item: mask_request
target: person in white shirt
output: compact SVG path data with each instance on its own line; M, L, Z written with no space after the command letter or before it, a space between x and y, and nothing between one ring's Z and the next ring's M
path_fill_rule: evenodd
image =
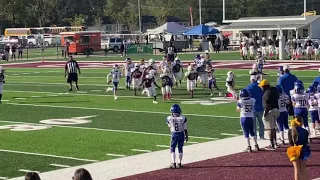
M126 90L130 90L131 83L132 79L131 78L131 74L135 66L134 67L134 63L132 63L131 58L126 58L125 62L126 60L126 62L123 66L123 73L126 77Z
M279 97L278 102L280 115L279 116L277 119L277 125L280 132L280 139L282 144L285 144L284 135L285 130L288 130L289 128L288 123L288 119L289 117L287 109L287 105L290 104L290 100L289 96L285 93L282 86L280 85L278 85L274 87L277 88L277 89L279 93Z
M118 63L113 66L113 70L108 74L107 78L108 84L113 83L113 88L107 88L106 92L111 91L109 90L113 90L114 94L114 100L117 100L118 99L116 94L119 82L121 78L122 73L121 72L119 69ZM109 79L111 76L111 80Z

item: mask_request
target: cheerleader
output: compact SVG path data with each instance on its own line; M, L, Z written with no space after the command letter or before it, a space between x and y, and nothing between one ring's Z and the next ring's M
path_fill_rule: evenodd
M271 35L268 40L269 48L269 55L270 59L272 59L273 61L274 57L274 42L272 38L271 39Z
M293 39L292 48L292 60L296 60L295 59L297 60L297 54L298 44L296 39Z
M275 42L276 56L277 59L279 59L279 46L280 40L279 42L279 38L277 35Z
M300 41L300 40L295 41L297 42L296 55L296 59L299 60L303 55L302 49L302 45Z
M307 39L305 41L305 47L308 60L311 60L312 53L312 49L313 43L308 36Z
M267 56L266 49L266 43L267 45L266 40L266 39L267 38L263 37L261 43L262 56L266 57Z
M294 167L294 179L297 180L305 179L305 180L309 179L308 173L306 165L307 164L307 160L310 156L311 152L310 148L308 144L308 139L309 133L306 129L302 128L303 122L303 118L299 116L296 117L296 118L291 121L291 128L288 132L288 137L290 145L290 146L287 150L287 154Z
M290 60L292 58L292 54L291 56L290 49L291 41L289 38L287 42L286 41L285 50L286 54L289 58Z
M241 48L242 54L242 58L243 60L247 60L248 50L247 49L247 45L244 39L243 39L241 43L241 47L243 48Z
M319 44L317 40L316 40L314 44L315 59L316 60L318 60L320 55L320 53Z

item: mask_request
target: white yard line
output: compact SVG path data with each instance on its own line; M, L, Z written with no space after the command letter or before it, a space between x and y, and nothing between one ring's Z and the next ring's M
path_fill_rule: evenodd
M189 141L186 143L193 144L198 144L200 142L193 142Z
M126 130L122 130L106 129L95 128L83 127L72 126L54 125L49 125L55 127L67 128L76 129L91 130L104 131L111 132L126 133L141 134L148 135L165 136L171 136L171 134L152 133L148 132L130 131ZM18 122L14 121L1 121L0 119L0 122L10 123L19 124L32 124L39 125L43 125L45 124L35 123ZM205 137L193 136L189 136L190 138L201 139L213 140L217 140L217 138Z
M109 156L120 157L125 157L126 155L119 154L115 154L109 153L105 155Z
M72 166L68 165L65 165L57 164L48 164L51 166L60 167L64 168L68 168Z
M90 90L93 92L101 92L103 90Z
M241 136L239 134L235 134L227 133L222 133L219 135L232 136Z
M11 100L2 100L2 102L9 102Z
M154 145L157 147L170 148L170 146L168 145Z
M14 98L17 100L25 100L27 98Z
M31 96L31 98L40 98L42 96Z
M130 149L133 151L138 152L142 152L149 153L153 151L147 150L135 149Z
M15 153L20 154L33 155L37 156L50 157L64 159L68 159L81 161L90 162L97 162L98 160L85 159L79 158L70 157L64 156L53 155L49 154L33 153L29 152L17 151L10 150L0 149L0 152L2 152Z
M27 172L33 172L40 173L40 171L29 170L25 169L20 169L17 171L29 173Z
M41 107L57 108L72 109L95 110L108 111L123 112L127 112L140 113L157 114L163 114L168 115L168 112L164 112L146 111L142 111L123 109L113 109L97 108L79 107L66 106L50 105L32 104L28 104L10 103L5 103L9 105L24 106ZM199 114L185 114L183 115L190 116L207 117L220 118L224 118L237 119L240 117L224 116L207 115Z

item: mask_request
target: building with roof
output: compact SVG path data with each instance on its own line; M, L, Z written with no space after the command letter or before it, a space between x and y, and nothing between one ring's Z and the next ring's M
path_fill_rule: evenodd
M235 22L225 27L222 31L231 31L235 33L233 33L234 39L239 39L244 36L249 37L257 36L261 38L264 37L268 38L270 36L274 38L280 34L279 27L283 30L283 34L286 38L291 39L295 38L298 39L303 39L309 36L312 39L320 39L320 18L319 14L314 16L306 16L306 20L284 21L279 20L275 21L260 21L264 19L273 19L296 18L302 17L300 16L286 16L264 17L248 17L238 19L240 20L249 20L253 22ZM254 21L255 19L258 20L259 18L259 21Z

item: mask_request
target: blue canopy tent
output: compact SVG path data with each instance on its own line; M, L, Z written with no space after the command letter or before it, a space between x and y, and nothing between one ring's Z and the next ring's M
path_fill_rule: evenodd
M183 33L183 35L211 35L220 33L219 30L216 29L212 27L204 25L205 24L201 24Z

